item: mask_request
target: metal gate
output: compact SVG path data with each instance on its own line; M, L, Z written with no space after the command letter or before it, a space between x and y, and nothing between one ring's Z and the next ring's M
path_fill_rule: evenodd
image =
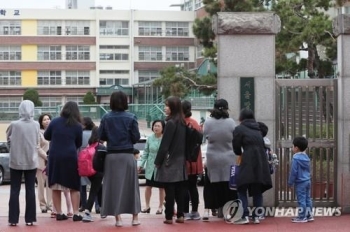
M298 136L303 136L307 138L309 143L307 151L311 160L311 168L312 182L311 195L314 202L314 206L334 206L337 198L335 193L337 181L336 177L337 143L337 79L280 80L280 78L276 83L276 152L280 161L276 175L275 183L276 199L279 207L296 206L296 199L294 190L288 188L287 181L289 176L291 160L293 155L292 146L293 139Z

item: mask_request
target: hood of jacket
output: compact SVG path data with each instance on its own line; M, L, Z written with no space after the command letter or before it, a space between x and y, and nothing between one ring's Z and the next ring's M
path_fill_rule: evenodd
M310 160L309 156L304 153L297 153L295 154L294 154L293 158L298 164L301 168L305 170L309 170L310 168Z
M25 100L21 102L19 106L19 114L20 120L29 121L29 120L33 120L34 116L34 103L32 101L28 100Z
M246 119L242 121L241 124L251 129L260 131L259 124L253 119Z

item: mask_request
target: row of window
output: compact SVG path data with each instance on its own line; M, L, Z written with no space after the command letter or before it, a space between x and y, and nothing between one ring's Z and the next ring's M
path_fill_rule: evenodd
M0 108L4 109L6 108L10 108L15 109L13 108L18 108L23 98L19 97L0 97ZM42 103L42 107L56 107L64 104L64 102L62 102L62 97L44 96L40 96L40 99ZM74 101L78 103L79 104L83 104L83 97L81 96L67 96L65 100L66 101Z
M20 35L21 33L21 23L22 22L13 20L7 21L0 20L0 35Z
M21 47L19 46L0 46L0 60L21 60Z
M142 61L162 61L163 59L162 47L139 47L139 60ZM189 59L189 48L187 47L166 47L166 61L188 61Z
M129 54L117 53L100 53L100 60L123 60L125 61L129 60Z
M100 78L99 82L100 86L104 86L119 85L129 85L129 79L115 78Z
M37 85L62 85L62 71L39 71L37 75ZM90 85L90 71L66 71L65 84L68 85ZM21 86L21 71L0 71L0 86Z
M90 21L66 21L62 22L64 21L46 20L47 21L40 20L38 23L37 31L38 35L90 35Z
M90 21L61 21L49 20L43 21L38 21L37 32L38 35L90 35ZM153 22L147 21L139 21L138 32L140 36L189 36L189 22L165 22L165 31L161 22L157 21ZM129 21L100 21L99 23L100 27L99 30L99 34L103 36L129 36ZM0 21L0 35L21 35L21 21L10 20L8 21Z
M53 86L62 85L64 81L62 75L64 71L38 71L37 78L37 86L44 85L51 85ZM65 71L65 85L90 85L90 71ZM118 85L116 84L125 85L129 85L129 79L125 78L117 78L113 75L118 74L129 74L129 70L100 70L100 74L113 74L109 77L101 77L99 81L101 86L108 85ZM21 86L21 71L0 71L0 86Z
M88 46L66 46L65 59L66 60L90 60L90 47ZM38 60L62 60L62 55L61 46L38 46Z
M65 54L62 53L62 46L58 45L53 45L49 46L38 46L37 59L40 60L90 60L90 46L66 46ZM140 61L163 61L163 56L162 47L152 47L140 46L138 55ZM189 61L189 47L166 47L166 52L165 56L167 61ZM21 60L22 57L21 52L21 46L0 46L0 60ZM125 61L129 60L129 54L121 52L117 53L100 53L100 60L121 60Z
M157 71L141 71L141 70L138 72L139 80L140 83L152 80L157 78L160 77L160 73Z
M187 22L166 22L165 29L163 31L162 22L141 22L143 21L139 22L138 32L140 36L161 36L165 34L167 36L189 36L189 23Z

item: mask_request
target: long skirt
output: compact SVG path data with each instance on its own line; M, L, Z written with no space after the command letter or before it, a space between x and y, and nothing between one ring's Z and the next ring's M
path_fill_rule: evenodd
M206 170L205 175L205 182L203 191L204 199L204 204L206 209L217 209L222 207L229 201L238 199L237 191L229 189L229 181L217 182L211 183Z
M104 167L104 172L102 196L102 204L101 215L110 215L115 216L121 214L138 214L141 210L141 206L139 186L137 169L137 165L135 160L133 154L125 153L111 153L106 156Z

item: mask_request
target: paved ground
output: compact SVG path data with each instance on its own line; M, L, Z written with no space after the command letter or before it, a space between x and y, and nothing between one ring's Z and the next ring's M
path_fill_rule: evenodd
M211 217L209 222L197 221L187 221L183 224L177 224L169 225L163 224L164 215L156 215L158 193L156 189L153 190L153 194L151 202L151 214L140 214L141 225L136 227L131 226L131 215L121 215L125 226L116 228L114 225L114 217L108 217L102 220L98 215L94 214L94 222L89 223L77 222L73 222L71 219L66 221L58 221L51 219L49 214L44 214L40 212L38 207L37 223L32 227L26 226L24 220L24 209L25 205L24 200L25 193L23 185L20 197L21 211L19 224L15 227L8 227L8 211L9 185L2 185L0 188L0 232L15 231L50 232L61 231L82 231L86 232L93 231L167 231L222 231L233 231L231 230L262 232L266 231L270 232L281 231L285 232L295 231L299 232L322 231L332 232L333 231L341 232L350 231L350 215L345 215L338 217L316 217L314 222L309 223L295 224L291 223L289 218L283 218L279 217L273 218L268 218L262 221L260 225L248 224L250 225L237 225L227 224L221 219L215 217ZM199 211L203 213L202 187L199 187L201 200ZM142 202L144 202L144 193L145 187L141 185L140 188Z

